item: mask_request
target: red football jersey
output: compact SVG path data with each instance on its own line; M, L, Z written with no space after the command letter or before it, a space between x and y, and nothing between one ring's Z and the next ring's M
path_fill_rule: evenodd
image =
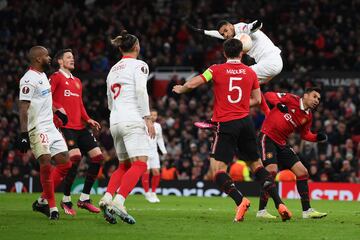
M250 103L250 98L252 90L259 88L258 78L255 72L250 68L242 63L238 60L228 60L226 63L213 65L206 70L201 76L206 82L213 80L214 107L212 121L217 122L225 122L243 118L249 115Z
M274 141L280 145L285 145L289 135L296 131L300 132L302 138L308 141L315 142L317 135L312 133L310 129L312 122L312 114L310 110L305 111L302 100L299 96L287 93L282 93L268 92L264 94L267 101L273 105L274 107L267 116L264 121L262 127L261 132L268 136ZM288 113L283 113L275 106L279 103L284 103L288 108Z
M66 128L79 130L85 128L83 121L87 122L86 121L90 119L84 107L82 99L82 85L80 79L77 78L71 75L70 76L63 71L59 70L50 76L50 81L52 93L53 101L53 105L57 108L64 108L68 118L68 124L62 128Z

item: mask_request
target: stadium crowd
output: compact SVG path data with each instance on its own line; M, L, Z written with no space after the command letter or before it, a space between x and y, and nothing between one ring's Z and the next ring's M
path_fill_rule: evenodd
M355 10L360 8L360 1L308 1L304 0L292 1L240 1L229 0L195 1L120 1L116 3L109 1L78 1L74 3L70 1L55 0L47 1L13 1L0 8L0 176L7 177L38 176L38 166L30 151L22 156L14 147L19 131L18 108L18 82L27 67L26 53L32 45L41 44L49 48L53 53L62 48L71 48L76 52L77 61L75 74L82 79L84 91L84 102L89 115L101 123L103 129L95 134L102 147L106 161L100 177L108 178L116 167L117 162L109 129L105 79L107 71L119 58L111 46L109 40L125 28L139 37L142 45L141 55L153 71L158 66L192 66L199 72L211 64L222 61L221 48L221 41L193 34L187 29L182 13L193 12L189 19L193 24L211 29L215 27L217 21L224 18L235 22L261 19L264 23L263 30L282 50L285 71L304 73L315 70L360 71L359 30L356 25L360 17ZM290 143L308 168L312 181L327 181L360 182L360 91L355 85L330 91L323 91L321 103L314 115L313 129L325 131L329 138L328 143L311 143L303 141L296 134L291 137ZM163 162L162 172L164 180L176 179L189 180L208 179L209 153L211 133L196 129L193 125L194 121L210 119L212 111L212 96L209 86L204 86L188 95L180 96L171 93L172 86L185 80L174 77L169 84L166 97L152 100L152 107L158 110L168 152L167 156L162 156ZM272 91L288 91L302 95L302 88L312 83L296 79L295 84L289 85L285 83L275 82L266 88ZM251 113L258 129L264 117L255 107ZM78 176L82 176L87 166L84 160L79 169Z

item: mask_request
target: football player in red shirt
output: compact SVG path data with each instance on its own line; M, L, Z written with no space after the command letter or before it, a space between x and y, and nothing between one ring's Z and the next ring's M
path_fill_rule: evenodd
M215 174L215 181L220 188L234 200L237 206L234 222L242 221L247 210L250 205L250 201L242 195L235 185L231 178L226 172L229 163L231 163L237 149L245 161L249 161L251 170L260 181L268 193L272 196L282 218L285 221L291 219L291 213L282 202L277 192L277 188L271 175L262 165L258 151L254 125L249 115L250 106L261 104L261 94L257 77L255 73L252 69L241 63L242 47L242 43L237 39L228 39L223 43L225 57L227 58L227 62L223 64L213 65L202 74L191 79L183 85L178 85L174 86L173 91L179 94L187 92L213 79L214 107L212 121L215 122L217 128L212 148L211 168Z
M82 158L81 152L87 152L91 160L88 167L83 190L77 203L77 207L96 213L100 212L100 209L94 206L90 200L90 192L98 174L102 162L104 158L94 136L86 127L85 122L92 128L96 130L100 130L100 124L89 117L85 109L82 99L82 85L80 79L70 74L74 69L74 57L71 49L63 49L56 54L54 59L55 63L59 65L59 70L50 76L50 81L53 98L53 105L57 108L63 108L68 116L68 123L64 126L60 126L61 131L65 139L69 149L69 154L72 166L64 180L64 194L61 205L67 215L77 215L72 206L70 191L77 173L77 169Z
M271 105L275 106L266 117L261 130L258 140L260 146L263 164L270 173L275 177L278 171L278 164L281 169L289 169L297 176L297 187L301 200L303 212L303 218L320 218L325 217L328 213L321 213L311 208L309 200L309 193L307 180L309 176L308 171L300 161L297 155L287 143L287 140L290 134L296 131L300 133L302 139L313 142L322 141L327 141L327 136L322 133L313 134L310 130L312 122L312 111L318 106L321 97L319 88L308 88L302 97L287 93L281 93L269 92L265 93L265 98ZM265 208L267 203L268 196L266 192L262 190L260 198L259 210L256 217L265 218L276 218L268 213Z

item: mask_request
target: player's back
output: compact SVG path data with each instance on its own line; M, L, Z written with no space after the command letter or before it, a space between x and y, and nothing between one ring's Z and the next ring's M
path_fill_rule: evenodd
M143 121L139 109L137 102L136 87L136 77L135 72L137 68L141 68L147 64L142 61L132 58L123 58L112 67L108 75L107 80L107 87L110 92L112 100L112 107L110 117L110 124L115 124L119 122L126 122Z
M53 122L52 101L51 89L49 81L45 73L34 70L30 68L23 76L20 81L20 95L19 100L31 101L28 112L28 129L29 131L35 128L41 129L53 126Z
M253 89L259 88L259 84L255 72L250 68L239 61L241 60L228 60L226 63L212 66L208 70L212 71L212 77L214 84L214 111L212 120L218 122L224 122L243 118L248 116L250 108L250 97Z

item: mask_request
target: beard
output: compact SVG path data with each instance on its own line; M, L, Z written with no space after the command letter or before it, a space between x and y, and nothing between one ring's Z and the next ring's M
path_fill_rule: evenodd
M41 66L42 67L44 71L50 69L50 63L47 62L43 62Z

